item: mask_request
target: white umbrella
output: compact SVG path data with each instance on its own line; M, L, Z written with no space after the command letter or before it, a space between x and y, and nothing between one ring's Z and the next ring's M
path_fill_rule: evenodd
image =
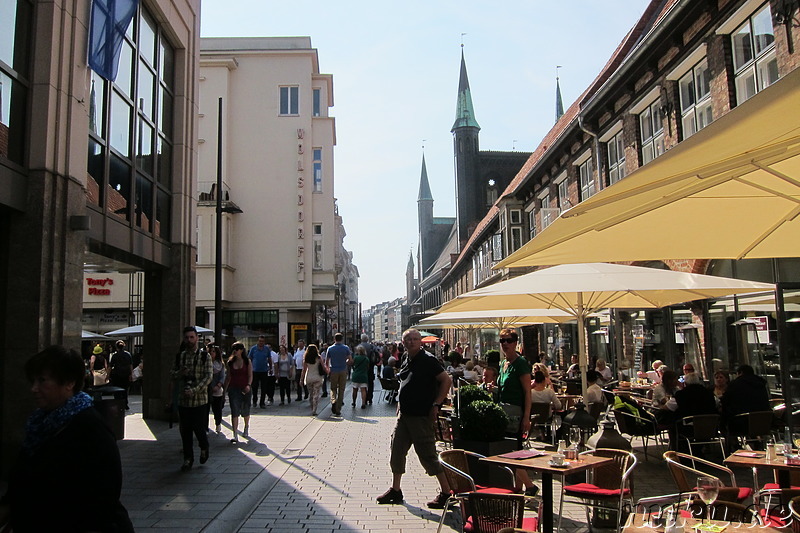
M601 263L562 265L544 269L463 294L441 307L440 312L475 311L490 309L560 309L578 320L579 362L582 373L582 392L586 392L586 374L587 366L585 318L590 314L605 308L658 308L699 299L716 298L737 294L775 291L772 284L641 267Z
M109 340L109 337L104 335L85 330L82 330L82 340L88 341L91 340Z
M545 323L559 323L575 319L573 315L561 310L560 309L500 309L472 311L440 312L420 320L419 325L431 327L433 326L450 328L469 327L481 327L502 329L508 327Z
M143 325L139 325L131 326L112 331L107 333L106 335L113 336L138 336L143 335L144 331ZM195 326L198 333L204 334L208 334L213 333L213 330L199 326Z

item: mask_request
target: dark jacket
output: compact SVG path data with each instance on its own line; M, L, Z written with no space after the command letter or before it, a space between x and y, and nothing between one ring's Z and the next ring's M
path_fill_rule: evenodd
M723 418L727 421L729 429L737 431L743 428L739 427L747 422L734 418L737 414L760 411L770 411L771 407L769 394L765 380L759 376L743 374L738 377L729 384L721 399L721 403Z
M54 436L37 448L32 455L22 452L12 468L7 492L2 501L11 505L11 522L14 533L54 531L76 533L90 531L114 533L133 532L133 527L126 511L120 501L122 476L120 456L115 437L93 407L79 413Z
M716 400L712 391L708 389L703 385L698 383L694 383L686 386L685 388L675 392L674 397L677 404L676 415L676 420L690 416L709 414L717 414Z

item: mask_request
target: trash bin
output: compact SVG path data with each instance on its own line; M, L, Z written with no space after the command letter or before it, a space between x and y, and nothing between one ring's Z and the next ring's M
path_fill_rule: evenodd
M94 405L107 425L111 430L118 441L124 439L125 426L124 422L126 402L125 397L125 389L108 385L96 387L86 391L92 396Z

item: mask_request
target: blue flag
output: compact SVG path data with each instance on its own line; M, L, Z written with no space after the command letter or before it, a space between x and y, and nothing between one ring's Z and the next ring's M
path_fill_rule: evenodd
M136 11L140 0L92 0L88 53L88 65L100 76L110 81L114 81L117 75L120 51L125 33Z

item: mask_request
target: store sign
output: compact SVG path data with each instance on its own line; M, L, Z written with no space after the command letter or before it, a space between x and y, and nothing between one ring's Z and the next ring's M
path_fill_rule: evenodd
M86 277L86 283L88 287L88 295L99 296L111 296L111 287L115 281L110 278L94 278Z

